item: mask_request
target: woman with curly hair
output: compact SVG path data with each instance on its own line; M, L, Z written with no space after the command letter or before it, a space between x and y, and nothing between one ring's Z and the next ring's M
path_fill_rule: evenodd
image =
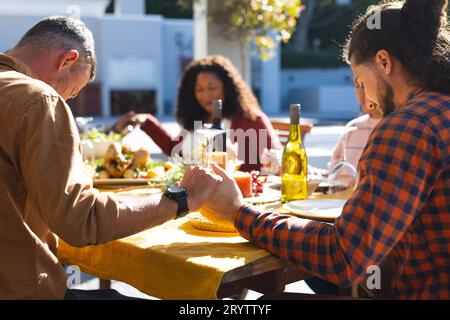
M180 83L176 106L176 117L179 124L186 130L193 133L194 127L194 122L211 123L212 113L212 104L214 100L219 99L223 100L222 121L226 129L231 129L229 137L232 143L237 144L239 158L244 162L239 169L243 171L260 170L260 154L264 148L282 149L281 144L268 118L261 110L258 101L239 73L229 60L222 56L216 55L193 61L186 69ZM151 115L146 115L146 119L141 125L141 129L147 133L163 151L166 155L171 155L173 148L180 143L179 138L183 138L183 142L189 140L183 134L175 138L163 128L158 120Z

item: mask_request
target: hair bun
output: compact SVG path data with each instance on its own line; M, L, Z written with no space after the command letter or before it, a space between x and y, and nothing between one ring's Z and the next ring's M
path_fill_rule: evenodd
M401 12L404 18L409 20L414 23L418 27L424 27L432 31L437 31L441 28L447 26L447 12L448 0L407 0L402 7Z

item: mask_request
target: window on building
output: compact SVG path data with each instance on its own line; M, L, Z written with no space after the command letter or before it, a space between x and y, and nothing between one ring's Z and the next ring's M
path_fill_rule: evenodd
M68 100L67 102L71 109L75 117L92 116L101 116L102 112L101 86L101 83L89 83L84 89L80 91L76 98Z
M111 115L119 115L124 114L130 111L133 111L137 113L147 113L156 114L156 90L119 90L111 90L110 96L111 100Z

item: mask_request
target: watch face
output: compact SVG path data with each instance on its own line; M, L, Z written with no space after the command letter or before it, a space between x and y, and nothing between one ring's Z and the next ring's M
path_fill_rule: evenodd
M171 186L169 187L168 188L168 192L174 195L182 194L186 192L186 189L182 187L178 186Z

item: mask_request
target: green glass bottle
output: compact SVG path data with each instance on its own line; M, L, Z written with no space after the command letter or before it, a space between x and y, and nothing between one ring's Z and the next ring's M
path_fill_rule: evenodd
M300 104L292 104L290 107L290 130L289 137L283 152L281 168L281 181L282 201L287 202L295 200L307 199L307 158L305 149L302 142L300 124L300 114L301 108Z

